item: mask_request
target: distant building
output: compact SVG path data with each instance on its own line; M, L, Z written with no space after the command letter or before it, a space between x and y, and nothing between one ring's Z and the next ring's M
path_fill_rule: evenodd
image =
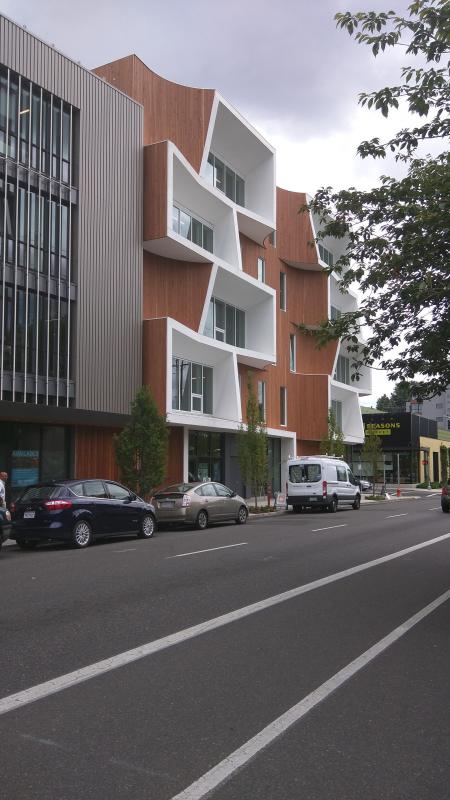
M439 429L450 430L450 386L448 386L444 392L431 399L423 400L412 400L406 404L406 410L436 421Z
M380 477L384 476L386 484L409 483L416 483L429 480L440 481L441 457L440 449L442 444L450 449L450 442L441 440L438 435L438 426L436 420L428 419L421 415L409 412L390 413L380 414L376 412L362 414L365 434L370 431L380 437L382 445L383 460L378 464ZM351 446L350 460L354 473L358 477L372 478L370 467L362 458L362 445Z

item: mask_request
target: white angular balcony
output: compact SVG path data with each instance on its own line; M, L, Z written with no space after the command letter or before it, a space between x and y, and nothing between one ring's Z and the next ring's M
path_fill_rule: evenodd
M214 192L227 198L236 209L239 231L260 244L275 228L276 197L275 192L275 151L267 141L226 101L216 93L201 167L200 174L213 188Z
M276 293L274 289L261 283L243 272L239 275L222 265L215 265L212 270L209 287L199 329L202 334L216 341L225 342L236 354L238 362L259 368L276 363Z
M331 379L330 380L330 407L334 412L338 423L343 433L345 443L350 444L358 444L364 442L364 429L359 401L358 392L350 387Z

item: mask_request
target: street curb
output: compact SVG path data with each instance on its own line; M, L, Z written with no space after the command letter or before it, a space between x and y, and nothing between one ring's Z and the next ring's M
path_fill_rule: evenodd
M279 509L278 511L259 513L249 513L249 517L255 518L270 517L278 516L287 513L286 509Z

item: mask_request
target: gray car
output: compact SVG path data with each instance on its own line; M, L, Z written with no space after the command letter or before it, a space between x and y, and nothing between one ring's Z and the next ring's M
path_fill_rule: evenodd
M203 530L211 523L233 520L238 524L245 524L248 516L248 508L244 499L238 495L234 491L219 483L211 482L183 483L173 485L157 492L152 499L159 523L184 523Z

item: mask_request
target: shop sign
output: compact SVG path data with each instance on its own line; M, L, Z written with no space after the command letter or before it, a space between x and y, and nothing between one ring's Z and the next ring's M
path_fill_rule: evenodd
M39 450L13 450L11 458L12 463L11 470L11 485L14 487L23 487L39 482Z

